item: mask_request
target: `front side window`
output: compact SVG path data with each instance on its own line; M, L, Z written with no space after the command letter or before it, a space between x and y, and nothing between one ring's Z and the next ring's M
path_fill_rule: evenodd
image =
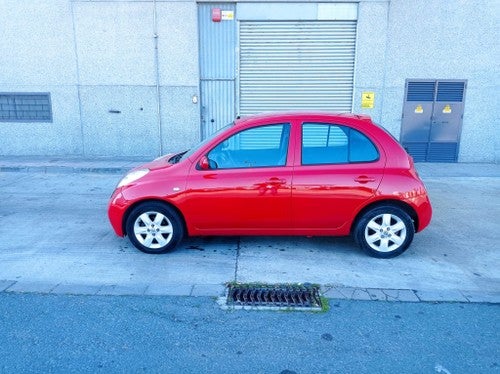
M343 164L348 163L371 162L376 161L379 157L378 151L372 142L364 135L358 131L349 127L345 126L325 124L307 123L302 126L302 165L333 164Z
M290 124L278 124L276 125L269 125L251 128L240 132L226 139L210 151L207 155L212 169L244 168L257 167L266 167L285 166L288 148L290 129Z

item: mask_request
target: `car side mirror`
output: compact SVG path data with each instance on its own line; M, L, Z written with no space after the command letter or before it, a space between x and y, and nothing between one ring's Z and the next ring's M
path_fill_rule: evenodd
M207 156L204 156L199 160L198 165L198 169L203 170L209 170L210 168L210 162Z

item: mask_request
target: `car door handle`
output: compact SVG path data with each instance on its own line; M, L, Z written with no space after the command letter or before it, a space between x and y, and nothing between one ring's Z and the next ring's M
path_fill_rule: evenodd
M370 177L366 176L362 175L364 176L359 176L353 180L356 182L363 184L376 181L375 180L375 178Z
M269 184L286 184L286 180L284 179L279 178L275 177L271 177L267 182Z

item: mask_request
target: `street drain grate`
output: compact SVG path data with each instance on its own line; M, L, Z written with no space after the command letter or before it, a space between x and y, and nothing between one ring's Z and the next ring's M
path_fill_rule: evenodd
M303 284L237 284L229 284L228 288L226 304L230 307L265 307L289 309L316 309L321 310L323 306L319 291L319 286L307 283Z

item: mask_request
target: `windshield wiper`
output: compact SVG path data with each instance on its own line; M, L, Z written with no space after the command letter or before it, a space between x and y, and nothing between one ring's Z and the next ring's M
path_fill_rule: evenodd
M171 157L168 161L169 163L174 164L178 163L187 152L188 151L186 151L177 154Z

